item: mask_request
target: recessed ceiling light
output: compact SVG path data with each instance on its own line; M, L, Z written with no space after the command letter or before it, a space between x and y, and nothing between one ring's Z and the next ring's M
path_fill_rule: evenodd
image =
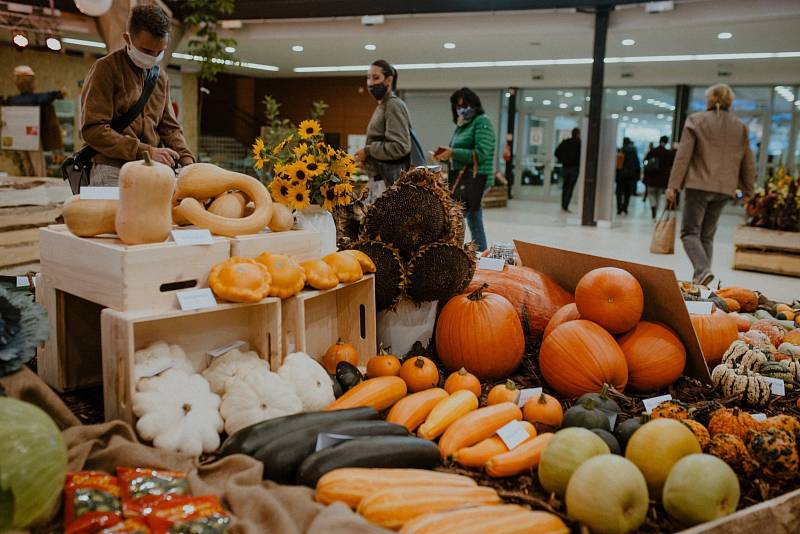
M236 52L236 48L232 46L228 46L224 49L226 53L228 53L232 54Z
M552 101L548 99L546 99L542 101L542 103L543 105L548 106L552 104Z
M569 98L573 97L573 93L571 92L565 92L564 95L565 97Z
M628 106L624 109L629 112L633 111L634 108L632 106Z
M582 106L576 106L573 108L575 112L579 112L583 110Z
M660 113L655 116L659 119L663 119L665 116L665 115Z
M365 50L371 51L375 51L377 48L377 46L373 44L367 44L364 46Z
M443 43L443 48L448 49L452 49L456 48L456 44L452 42L447 42Z
M637 94L632 96L632 100L637 101L641 100L642 98L642 96Z
M569 106L565 103L560 103L558 108L565 109Z
M54 36L51 36L46 39L46 46L51 50L55 51L59 51L62 49L62 45L61 40Z
M617 91L617 95L620 96L625 96L629 93L626 91L627 90L621 89Z
M590 96L586 96L585 99L585 101L589 102L591 99L591 97Z
M635 40L630 38L626 38L621 41L621 44L625 46L631 46L635 45Z
M20 49L28 46L29 42L28 38L24 33L20 32L15 32L12 39L13 44Z
M533 102L533 97L529 96L527 96L524 98L525 102Z
M292 47L292 51L297 52L302 52L304 51L304 47L301 45L293 45Z
M733 36L733 34L729 32L720 32L717 36L718 39L724 40L731 39Z
M505 92L504 96L506 97L504 98L509 98L511 97L511 93L509 92Z
M612 119L617 119L621 116L619 114L615 113L614 112L611 116Z
M623 121L628 121L629 119L629 117L628 116L624 116L622 117Z
M636 123L640 122L639 121L639 119L634 117L631 122Z

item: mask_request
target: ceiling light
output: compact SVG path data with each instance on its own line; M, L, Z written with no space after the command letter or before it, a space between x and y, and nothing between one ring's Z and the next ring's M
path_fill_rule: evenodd
M646 100L646 103L651 104L653 104L657 101L651 98Z
M573 108L575 112L579 112L583 110L582 106L576 106Z
M585 99L585 101L589 102L591 99L591 97L590 96L586 96Z
M224 50L225 50L226 53L232 54L236 52L236 48L232 46L226 46Z
M29 42L28 38L24 32L19 30L14 30L12 33L12 42L14 47L20 50L28 46Z
M443 48L448 49L452 49L456 48L456 44L452 42L447 42L443 43Z
M639 121L639 119L635 117L634 117L631 122L636 123L640 122Z
M302 52L304 51L304 47L301 45L293 45L291 49L292 49L293 52Z
M617 95L620 96L625 96L629 93L626 91L627 90L621 89L617 91Z
M271 65L242 61L225 60L220 58L213 58L211 62L215 63L242 68L265 71L280 71L279 67ZM187 54L186 53L174 52L171 56L176 59L188 60L200 62L206 60L203 56Z
M718 39L724 40L731 39L733 36L733 34L729 32L720 32L717 36Z
M632 112L634 108L632 106L628 106L625 109L627 110L625 111Z
M542 103L543 105L548 106L552 104L552 101L548 99L546 99L542 101Z
M565 97L569 98L573 97L573 93L571 92L565 92L564 95Z
M623 116L622 119L624 121L628 121L629 119L629 117L627 116Z
M55 51L59 51L62 49L62 45L61 40L54 36L49 36L46 40L46 46L51 50Z
M642 96L637 94L636 94L632 96L632 100L636 101L640 101L642 98Z
M504 96L506 97L504 98L509 98L511 97L511 93L509 92L505 92Z
M612 119L617 119L621 116L619 114L615 113L614 112L611 116Z
M367 44L364 46L365 50L371 51L375 51L377 48L377 46L373 44Z
M635 45L635 40L630 38L626 38L621 41L621 44L625 46L631 46Z
M524 98L525 102L533 102L533 97L529 96L527 96Z
M663 119L665 116L665 115L660 113L655 116L659 119Z
M94 41L65 37L61 39L63 43L66 44L90 47L95 48L106 48L105 43L96 41Z
M569 106L565 103L560 103L558 108L565 109Z

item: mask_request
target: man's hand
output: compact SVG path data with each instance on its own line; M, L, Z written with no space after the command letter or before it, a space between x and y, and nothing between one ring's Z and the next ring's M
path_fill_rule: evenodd
M154 148L150 149L150 156L152 160L165 164L171 167L174 167L175 163L179 158L179 154L175 150L165 147L163 148Z
M451 148L447 147L438 147L433 156L435 160L442 161L447 161L451 159L453 152Z
M356 160L362 162L366 160L366 153L365 148L362 147L356 151L355 155L354 155Z
M672 188L668 188L666 191L666 197L668 206L673 205L674 205L676 198L677 194L676 190Z

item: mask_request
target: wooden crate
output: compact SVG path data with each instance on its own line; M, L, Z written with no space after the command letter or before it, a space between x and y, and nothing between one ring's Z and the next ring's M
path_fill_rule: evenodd
M504 186L495 186L486 191L483 197L482 204L484 208L506 207L508 198L508 191L507 186L503 185Z
M284 232L272 232L266 230L256 234L232 237L230 255L252 258L257 256L263 252L269 252L288 255L300 261L320 258L321 250L321 241L319 232L311 230L292 230Z
M189 311L144 311L122 312L109 309L103 310L101 316L104 398L105 420L121 419L133 425L132 399L136 386L133 379L134 353L157 341L164 341L181 346L188 355L206 352L239 340L245 341L275 370L280 364L281 299L269 298L258 303L250 304L221 304L213 308Z
M41 262L42 271L55 288L103 306L120 311L141 310L173 310L178 308L176 293L181 290L206 287L208 274L212 266L230 257L229 238L215 236L211 245L179 246L173 242L128 246L115 237L79 238L70 233L63 224L40 229Z
M733 240L735 247L733 269L747 270L794 276L800 276L800 232L786 232L746 226L738 226L735 231Z
M282 301L282 356L297 351L305 352L320 361L329 347L340 339L354 345L360 356L360 365L364 366L369 358L375 354L377 349L376 334L376 317L373 275L368 275L357 282L338 286L330 290L318 291L314 290L304 291L295 296Z

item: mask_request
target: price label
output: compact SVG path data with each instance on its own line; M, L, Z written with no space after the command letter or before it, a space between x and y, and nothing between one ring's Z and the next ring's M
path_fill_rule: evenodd
M481 257L478 263L478 269L497 271L502 272L504 268L505 264L504 260L499 258L495 258Z
M538 397L542 392L541 386L536 388L527 388L520 390L517 400L518 406L523 407L526 403L530 399Z
M195 229L191 230L174 230L171 232L174 242L179 246L202 245L209 245L213 244L212 235L208 229Z
M785 396L785 384L782 379L767 377L763 377L770 385L771 393L777 396Z
M599 412L600 411L606 415L609 421L610 427L612 432L614 430L616 421L617 419L617 414L603 409L599 409Z
M712 292L709 288L699 288L700 296L703 299L708 299Z
M16 276L16 287L20 288L21 287L30 287L30 281L28 277L26 276Z
M353 439L353 436L337 434L325 433L320 433L317 437L317 441L315 451L319 451L333 446L346 441Z
M753 419L760 422L766 421L767 417L765 414L761 413L754 413L756 414L752 414Z
M153 377L173 367L173 361L166 359L163 362L157 363L148 369L141 371L137 374L137 378L148 378Z
M666 395L660 396L647 399L643 399L643 403L647 414L651 414L652 410L656 407L663 402L667 401L672 400L672 396L668 394Z
M516 420L512 420L512 421L500 428L497 432L498 435L510 451L528 439L529 435L523 426Z
M233 350L241 348L243 352L249 351L249 345L246 341L238 340L223 346L207 351L207 354L213 358L219 357Z
M707 315L711 314L713 307L713 302L695 301L685 301L686 308L689 313L695 315Z
M181 309L185 311L213 307L218 305L210 288L206 288L180 292L176 293L177 298L180 305Z
M119 200L119 187L98 187L84 186L80 188L80 196L82 200Z

